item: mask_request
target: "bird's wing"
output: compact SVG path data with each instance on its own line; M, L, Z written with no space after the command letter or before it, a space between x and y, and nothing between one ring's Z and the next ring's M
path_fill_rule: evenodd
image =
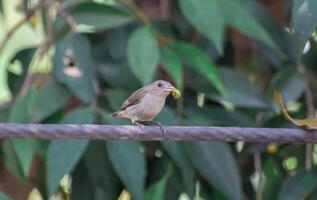
M141 88L137 90L122 104L122 105L120 109L120 110L124 110L128 107L133 106L131 105L135 105L141 102L141 101L146 94L148 92L143 88Z

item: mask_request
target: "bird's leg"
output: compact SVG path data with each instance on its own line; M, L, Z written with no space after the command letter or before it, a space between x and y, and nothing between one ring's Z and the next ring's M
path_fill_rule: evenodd
M165 129L160 122L146 121L147 124L152 125L159 126L160 129L162 133L165 133Z
M132 124L136 125L143 131L145 127L144 125L137 121L132 120Z

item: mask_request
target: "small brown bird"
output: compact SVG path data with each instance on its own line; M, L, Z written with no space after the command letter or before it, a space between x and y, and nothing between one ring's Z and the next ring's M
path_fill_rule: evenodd
M141 123L153 124L159 126L162 132L165 132L165 130L159 122L150 122L154 117L159 114L163 107L164 107L166 98L170 93L176 89L172 84L166 81L162 80L158 80L148 85L143 87L137 90L123 103L121 107L118 111L111 114L112 117L116 117L132 119L131 120L132 123L137 125L143 130L145 126Z

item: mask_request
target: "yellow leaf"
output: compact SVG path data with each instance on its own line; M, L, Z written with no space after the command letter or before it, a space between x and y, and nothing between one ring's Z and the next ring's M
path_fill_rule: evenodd
M274 90L274 99L277 104L281 110L282 113L284 117L290 121L294 124L298 126L304 126L310 129L317 129L317 118L313 118L297 119L292 118L287 112L282 100L282 98L280 92L276 90L275 92Z
M131 196L129 192L125 190L123 190L120 195L119 194L118 200L131 200Z

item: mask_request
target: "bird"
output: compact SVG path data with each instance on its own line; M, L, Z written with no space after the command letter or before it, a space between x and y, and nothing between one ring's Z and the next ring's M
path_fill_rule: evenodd
M152 122L151 120L160 113L163 108L165 104L166 98L174 91L178 90L170 83L166 81L162 80L156 80L150 84L141 88L137 90L129 97L123 103L119 110L115 112L110 115L112 117L123 118L127 118L131 120L132 124L138 125L144 131L144 123L149 124L155 125L159 126L161 131L164 133L165 131L164 127L162 126L160 122Z

